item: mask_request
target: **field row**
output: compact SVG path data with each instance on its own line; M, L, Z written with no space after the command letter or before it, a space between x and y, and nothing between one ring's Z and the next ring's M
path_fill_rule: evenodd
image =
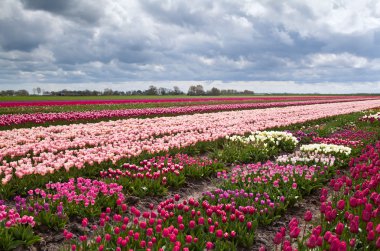
M58 112L51 112L47 113L43 112L31 113L7 114L0 115L0 128L9 129L21 125L28 126L41 124L60 123L96 122L100 120L139 117L166 116L171 116L185 114L201 113L221 111L268 108L277 107L294 106L329 103L347 102L352 101L357 101L357 99L350 98L346 99L340 98L341 99L318 100L305 101L279 102L240 103L234 104L218 104L196 105L187 106L169 107L144 108L140 109L136 108L126 109L111 109L103 108L102 110Z
M355 112L375 107L380 105L380 101L376 100L301 106L215 113L211 116L207 114L199 114L170 117L164 117L148 119L136 119L122 120L89 124L75 124L68 126L37 127L4 131L0 131L0 159L3 163L0 167L0 175L3 175L2 184L6 184L14 177L20 178L34 174L45 175L49 173L53 173L63 168L67 171L74 167L79 169L109 161L115 164L124 158L128 158L139 155L144 152L153 154L175 148L184 148L200 142L214 141L232 134L239 134L268 128L293 124L336 115Z

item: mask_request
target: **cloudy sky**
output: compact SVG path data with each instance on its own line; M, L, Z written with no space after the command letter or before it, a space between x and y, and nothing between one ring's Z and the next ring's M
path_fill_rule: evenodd
M380 92L380 0L322 0L316 1L294 0L281 1L275 0L70 0L0 0L0 89L29 89L39 86L47 90L72 89L103 89L107 87L123 90L144 88L151 84L166 87L177 85L186 90L191 83L202 83L207 87L216 86L220 88L250 89L259 92L322 92L327 93L342 92Z

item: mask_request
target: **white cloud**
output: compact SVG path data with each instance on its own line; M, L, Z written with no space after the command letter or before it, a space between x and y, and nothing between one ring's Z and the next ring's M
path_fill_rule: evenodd
M203 57L205 56L200 56L199 59L200 62L205 65L210 66L211 66L215 64L215 60L213 58Z
M309 62L307 63L311 67L317 67L322 66L342 68L363 68L368 67L369 63L368 59L363 57L361 57L348 53L335 54L333 53L316 53L318 54L313 54L308 57Z

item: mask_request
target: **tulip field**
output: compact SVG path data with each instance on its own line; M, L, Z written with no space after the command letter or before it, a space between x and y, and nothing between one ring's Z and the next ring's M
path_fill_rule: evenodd
M125 118L139 117L170 116L185 114L202 113L209 112L280 107L300 105L345 102L364 100L371 100L375 97L351 96L332 96L328 98L323 96L295 97L271 97L251 98L247 97L235 98L201 98L167 99L106 100L68 101L60 101L0 102L0 130L41 125L53 125L89 122L95 122L105 120L113 120Z
M0 250L114 250L118 251L131 250L239 250L288 250L380 250L380 101L379 97L351 96L296 97L227 98L215 100L203 98L158 100L18 101L0 102ZM58 110L65 105L68 110Z

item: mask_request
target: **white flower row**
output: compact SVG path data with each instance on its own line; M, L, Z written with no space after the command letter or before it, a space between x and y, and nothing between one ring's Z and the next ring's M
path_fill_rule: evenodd
M330 154L328 155L311 152L306 152L296 151L295 153L287 155L278 156L276 160L277 163L284 164L289 163L294 165L300 163L304 163L321 164L325 166L333 166L336 160L335 156L334 156Z
M288 132L276 131L255 131L250 135L246 137L237 135L229 136L225 137L228 139L232 141L238 141L246 144L259 143L272 143L276 145L280 145L280 142L284 142L288 141L293 143L294 146L298 144L298 142L297 138L292 135L292 134Z
M372 118L377 120L380 119L380 112L379 112L375 114L364 115L362 118L363 119L371 119Z
M346 146L330 144L311 144L307 145L302 145L299 149L303 152L309 152L320 153L329 154L340 153L344 154L348 156L351 152L351 148Z

